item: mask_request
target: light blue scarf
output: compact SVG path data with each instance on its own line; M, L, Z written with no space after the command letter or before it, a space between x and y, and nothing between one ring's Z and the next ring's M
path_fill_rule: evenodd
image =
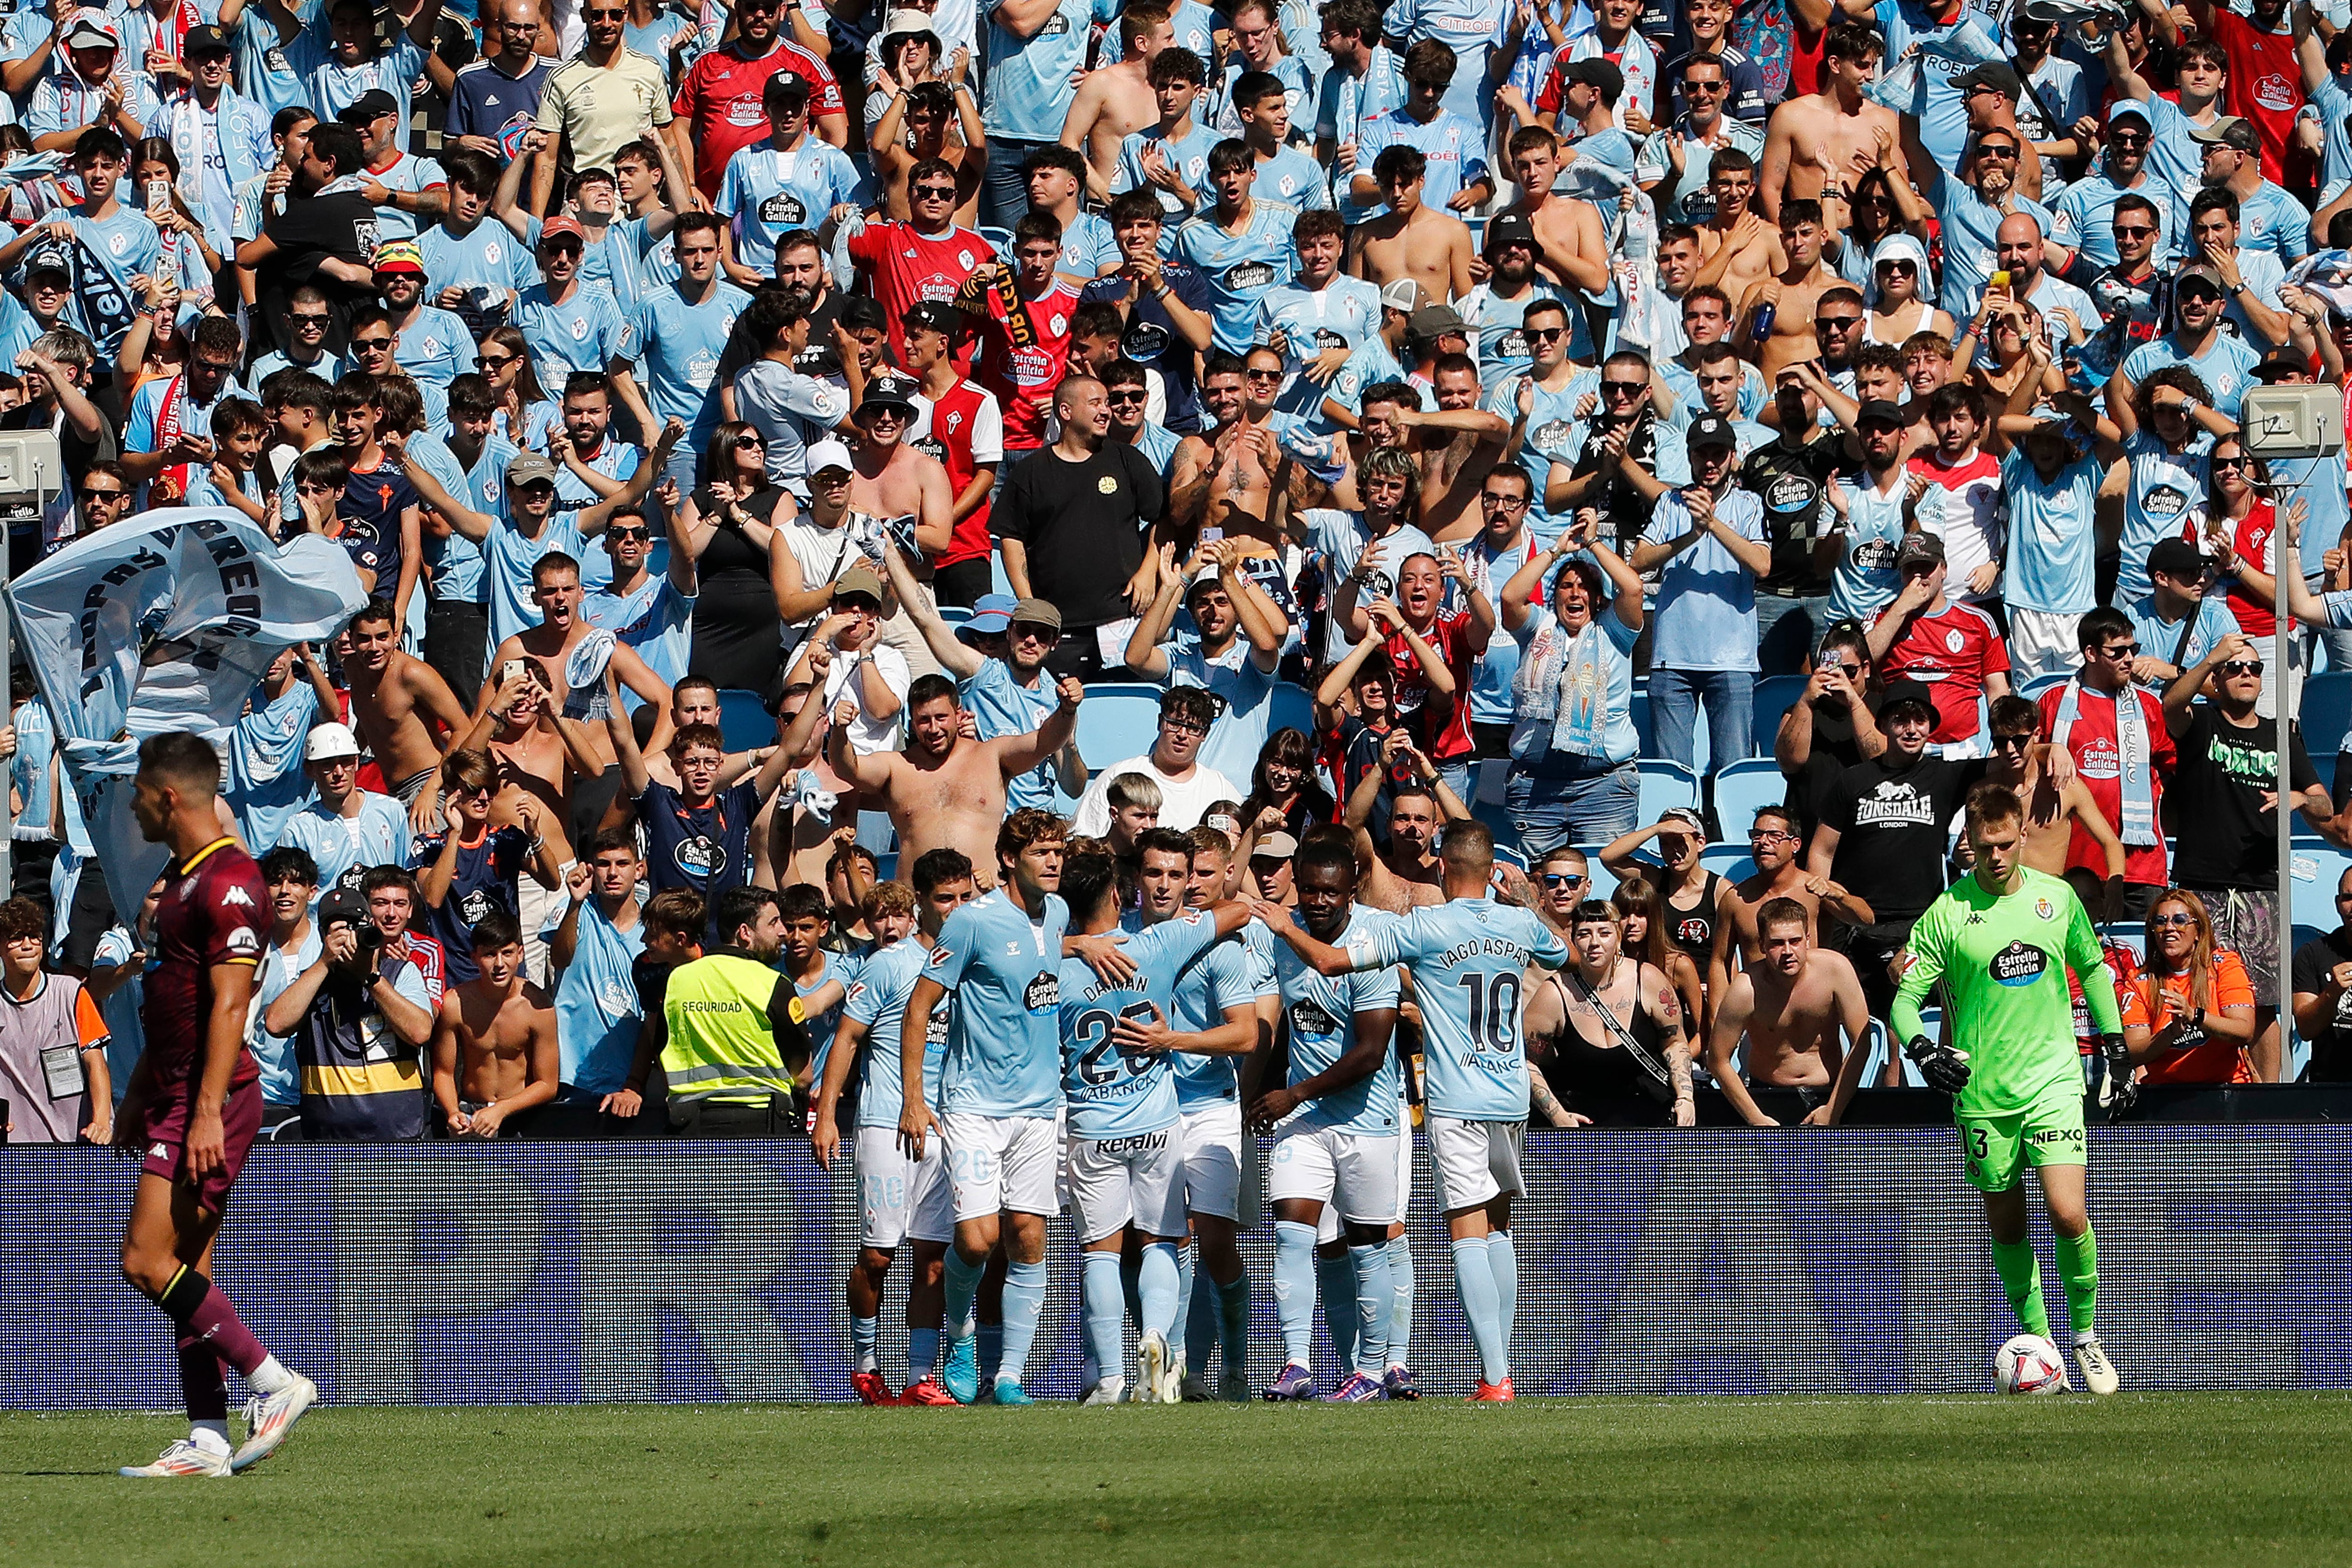
M2123 821L2117 826L2122 843L2131 847L2149 847L2158 845L2153 789L2153 771L2145 714L2136 689L2127 687L2114 699ZM2078 718L2082 689L2078 677L2065 684L2051 736L2055 744L2066 746L2072 728Z
M1514 679L1515 708L1524 720L1552 721L1551 748L1555 752L1591 757L1601 757L1607 721L1607 672L1602 645L1605 635L1595 621L1570 635L1554 618L1528 645Z

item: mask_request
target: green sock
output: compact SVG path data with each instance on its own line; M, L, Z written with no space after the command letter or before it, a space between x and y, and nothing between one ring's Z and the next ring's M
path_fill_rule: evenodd
M2069 1319L2076 1335L2094 1331L2098 1278L2095 1238L2087 1226L2080 1238L2055 1236L2055 1260L2063 1278L2069 1305Z
M2047 1337L2049 1327L2042 1295L2038 1259L2029 1239L2008 1245L1993 1240L1991 1246L1995 1265L2018 1320L2026 1331Z

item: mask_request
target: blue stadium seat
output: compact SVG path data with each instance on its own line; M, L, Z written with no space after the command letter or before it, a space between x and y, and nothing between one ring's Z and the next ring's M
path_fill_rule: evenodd
M2348 729L2352 729L2352 672L2333 672L2312 677L2305 681L2299 716L2305 747L2315 760L2323 752L2333 753L2338 750Z
M2145 923L2137 921L2116 921L2105 928L2105 939L2129 950L2137 959L2144 960L2147 950L2147 934Z
M719 690L720 725L725 744L730 752L748 750L774 743L776 737L776 720L767 710L759 693L731 689Z
M1003 227L984 226L974 230L992 247L998 258L1009 266L1013 263L1013 231Z
M1266 719L1266 734L1284 728L1297 729L1312 742L1317 739L1312 692L1296 682L1277 682L1271 690ZM1237 779L1236 784L1247 783Z
M1591 883L1586 894L1589 899L1606 900L1614 893L1620 879L1601 862L1597 846L1587 848Z
M1724 842L1708 845L1702 849L1699 858L1703 867L1731 881L1738 882L1756 874L1757 868L1747 846L1741 843Z
M1748 831L1758 810L1784 804L1789 784L1775 761L1764 756L1737 762L1717 773L1714 778L1716 817L1724 842L1744 846Z
M1699 804L1698 781L1696 772L1679 763L1662 759L1644 757L1639 761L1640 781L1639 822L1644 826L1656 822L1663 812L1676 807L1695 807Z
M666 574L669 560L669 544L667 539L656 537L653 542L647 556L646 568L649 575L658 578Z
M940 620L951 628L962 627L971 617L971 612L968 607L941 605L936 609Z
M1001 554L992 550L990 556L992 571L992 593L1011 596L1013 591L1004 569Z
M2298 837L2292 845L2290 866L2294 923L2317 925L2322 931L2336 925L2335 892L2344 871L2352 866L2352 855L2314 837Z
M1090 688L1077 715L1077 739L1080 753L1091 769L1097 772L1114 763L1149 752L1156 740L1159 721L1158 689L1121 684Z
M1770 757L1780 724L1790 706L1801 697L1810 678L1800 674L1769 677L1757 682L1752 703L1753 753L1759 757Z
M1634 689L1631 694L1629 705L1631 717L1636 730L1641 755L1649 755L1654 751L1654 741L1652 725L1649 695L1645 688Z
M2016 694L2030 700L2037 700L2043 691L2064 684L2071 677L2064 673L2043 673L2028 678L2016 687Z

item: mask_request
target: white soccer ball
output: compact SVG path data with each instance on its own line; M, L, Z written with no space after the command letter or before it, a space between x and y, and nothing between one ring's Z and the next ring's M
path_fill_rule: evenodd
M2063 1392L2066 1385L2065 1366L2058 1348L2045 1337L2021 1332L2000 1346L1993 1361L1996 1389L2003 1394L2048 1394Z

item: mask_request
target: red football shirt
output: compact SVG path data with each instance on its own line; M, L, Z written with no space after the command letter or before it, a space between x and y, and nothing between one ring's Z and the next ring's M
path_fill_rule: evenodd
M2231 545L2239 557L2266 574L2273 570L2273 552L2276 521L2274 503L2259 500L2233 527ZM2248 595L2242 579L2232 574L2221 579L2229 607L2242 633L2258 642L2274 636L2275 621L2273 608ZM2194 521L2184 526L2181 536L2192 544L2202 545L2202 536Z
M772 129L762 103L766 79L783 71L801 76L811 86L809 117L846 113L845 100L835 78L824 63L800 47L780 39L769 53L753 59L743 55L740 42L705 55L694 64L679 88L672 106L674 114L688 123L695 152L695 182L706 196L716 199L728 161L741 148L770 137Z
M1910 679L1928 685L1938 716L1930 738L1936 744L1964 741L1979 732L1978 700L1989 673L2009 673L2010 660L1998 626L1985 611L1969 604L1952 603L1939 615L1920 614L1903 633L1880 665L1883 681ZM1878 618L1894 614L1891 605Z
M1454 695L1442 696L1432 690L1419 659L1402 633L1391 633L1386 639L1385 651L1395 672L1394 699L1400 720L1412 731L1415 744L1435 763L1468 754L1474 749L1467 729L1473 658L1465 640L1473 617L1464 610L1440 614L1422 635L1445 664L1454 679Z
M1003 420L1004 450L1009 453L1032 451L1045 445L1046 424L1054 394L1067 366L1071 319L1078 304L1077 289L1059 275L1041 296L1023 301L1032 330L1032 342L1019 348L1012 341L1008 309L1000 294L992 289L980 298L985 314L979 322L979 350L973 363L973 378L998 397Z
M2263 33L2248 19L2220 5L2212 8L2213 37L2227 56L2228 68L2223 96L2227 112L2250 120L2259 132L2261 165L2263 177L2277 184L2286 182L2285 153L2296 116L2305 100L2294 37L2288 33Z
M951 493L960 496L972 481L982 462L1001 468L1003 460L1002 414L992 395L968 380L960 380L937 400L923 398L916 428L908 435L913 445L942 463L947 470ZM992 503L984 498L971 513L955 523L949 547L935 563L941 567L988 557L993 546L988 524ZM984 451L975 441L987 443Z
M846 249L865 283L885 310L892 358L906 363L902 315L915 304L926 301L951 303L962 284L979 266L995 261L994 252L986 240L970 229L952 226L940 235L926 236L908 222L868 223L847 239Z
M145 976L142 1015L146 1055L159 1088L176 1092L192 1085L200 1074L214 998L211 968L226 963L257 966L268 941L270 918L268 889L255 859L226 836L203 848L184 863L167 868L155 918L155 964ZM258 1067L250 1051L240 1045L232 1089L258 1078Z
M2076 719L2065 741L2079 774L2108 824L2120 837L2123 824L2121 770L2115 720L2115 700L2085 687L2081 693ZM2159 699L2152 693L2137 691L2152 765L2151 800L2160 815L2164 782L2174 767L2177 751L2165 721ZM2129 883L2161 887L2167 883L2167 856L2160 839L2152 847L2126 846L2126 878ZM2105 853L2079 824L2074 828L2068 854L2068 870L2082 867L2102 880L2107 873ZM2065 689L2062 685L2044 691L2039 699L2043 733L2056 740L2055 724Z

